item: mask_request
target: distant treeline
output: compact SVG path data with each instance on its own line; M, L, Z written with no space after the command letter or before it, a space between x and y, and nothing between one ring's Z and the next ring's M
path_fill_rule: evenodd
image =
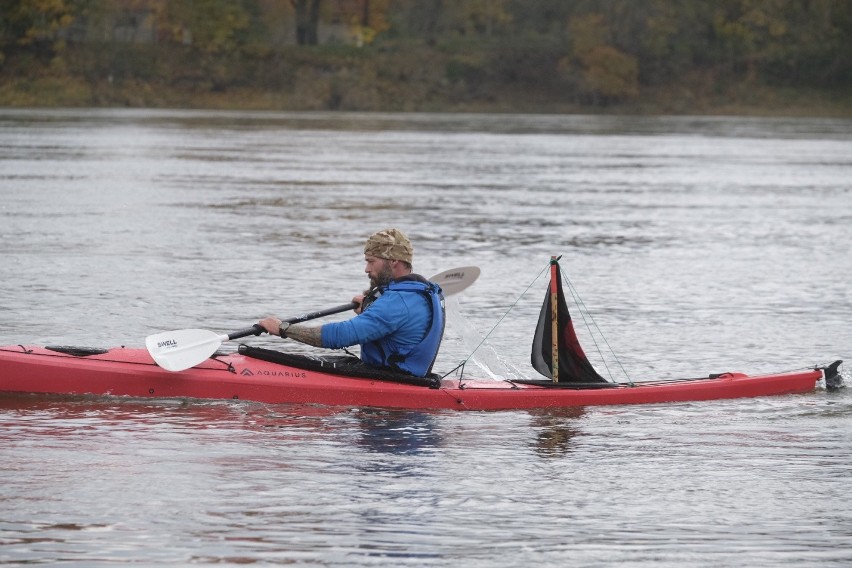
M656 97L684 98L742 96L747 88L809 90L843 97L852 91L852 0L0 0L0 104L224 104L230 94L236 106L385 110L428 110L451 106L547 102L603 107Z

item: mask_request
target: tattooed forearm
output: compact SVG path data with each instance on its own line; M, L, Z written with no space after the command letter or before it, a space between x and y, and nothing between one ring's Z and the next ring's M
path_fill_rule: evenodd
M321 326L308 325L304 324L293 324L287 328L285 334L287 338L292 339L299 342L318 347L322 347L321 338Z

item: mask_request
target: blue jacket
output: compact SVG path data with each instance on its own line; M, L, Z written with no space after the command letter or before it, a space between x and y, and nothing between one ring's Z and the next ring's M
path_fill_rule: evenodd
M426 376L431 370L439 349L445 322L443 295L439 286L415 276L392 282L381 290L381 295L360 314L350 320L322 325L322 347L337 349L359 344L361 348L361 358L366 364L402 370L417 376Z

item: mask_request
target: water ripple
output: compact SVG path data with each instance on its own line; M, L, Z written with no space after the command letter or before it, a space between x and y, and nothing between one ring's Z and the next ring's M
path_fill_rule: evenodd
M176 328L240 329L266 314L290 315L345 302L366 284L361 263L365 235L387 225L403 226L415 242L415 267L425 275L475 263L483 269L478 283L448 303L450 322L437 366L447 370L472 356L466 373L496 377L529 375L529 344L546 282L534 281L554 253L586 305L619 359L594 347L593 331L575 317L579 336L597 368L625 369L635 381L733 371L779 371L851 358L852 266L848 259L852 122L843 120L638 117L245 113L188 111L7 109L0 111L0 176L2 187L0 344L140 345L146 334ZM852 561L852 519L849 487L852 393L820 391L807 395L699 403L494 413L417 412L252 403L0 395L0 562L78 565L292 564L308 566L612 566L846 566ZM257 338L256 345L302 350L273 338Z

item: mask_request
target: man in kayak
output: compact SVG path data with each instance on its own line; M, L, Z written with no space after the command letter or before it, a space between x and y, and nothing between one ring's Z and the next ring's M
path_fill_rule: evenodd
M421 377L429 374L438 352L443 333L445 319L443 295L439 286L412 272L413 246L400 229L390 228L371 235L364 246L366 266L365 271L369 276L371 287L365 294L354 296L356 317L346 321L316 326L303 323L289 324L271 316L258 322L269 333L315 346L336 349L357 345L361 346L361 360L368 365L402 371Z

